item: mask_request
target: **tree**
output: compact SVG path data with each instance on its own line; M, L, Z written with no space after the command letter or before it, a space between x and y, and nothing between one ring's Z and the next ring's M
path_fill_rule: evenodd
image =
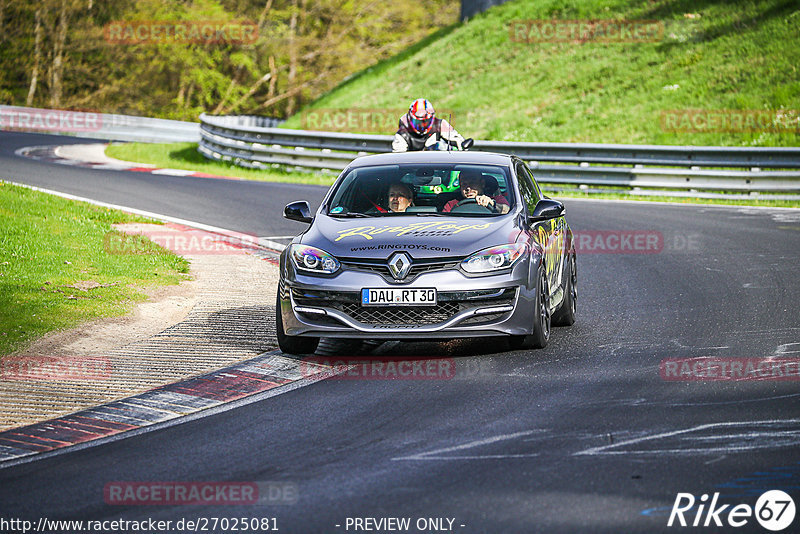
M437 28L456 21L458 6L444 0L424 0L423 7L411 0L394 0L390 3L363 0L125 0L0 0L0 24L8 30L0 35L0 96L3 102L42 106L52 106L195 120L200 112L229 113L263 113L278 117L288 115L354 73L405 48ZM138 21L255 21L260 32L256 41L251 43L179 42L128 44L110 39L103 31L113 21L133 22Z

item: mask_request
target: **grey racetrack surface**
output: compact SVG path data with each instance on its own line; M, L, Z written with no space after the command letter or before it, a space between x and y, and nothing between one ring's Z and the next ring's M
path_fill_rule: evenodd
M457 373L448 380L328 380L240 408L159 431L0 470L0 517L76 519L238 517L276 517L281 532L344 532L347 517L453 517L456 532L644 532L694 529L666 528L669 511L678 492L720 494L720 502L752 504L767 489L784 489L800 503L800 382L771 380L670 382L660 378L659 363L666 358L712 357L800 357L800 211L786 211L567 201L568 219L575 232L648 231L661 234L664 248L655 254L583 253L578 258L580 293L577 324L555 330L546 350L508 353L502 340L384 345L381 355L452 358ZM17 147L70 142L69 138L0 132L0 178L161 213L262 236L290 235L303 227L281 217L283 204L303 197L317 204L325 190L321 187L178 177L72 168L14 157ZM262 506L117 506L104 503L103 487L113 481L221 481L286 481L298 489L297 503ZM763 531L752 518L743 531Z

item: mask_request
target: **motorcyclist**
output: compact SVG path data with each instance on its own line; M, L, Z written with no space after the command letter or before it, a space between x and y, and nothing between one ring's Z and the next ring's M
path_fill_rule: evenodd
M432 104L427 99L419 98L412 102L407 113L400 118L399 125L392 144L393 152L419 151L431 146L441 139L454 143L458 149L462 149L463 138L446 120L437 118Z

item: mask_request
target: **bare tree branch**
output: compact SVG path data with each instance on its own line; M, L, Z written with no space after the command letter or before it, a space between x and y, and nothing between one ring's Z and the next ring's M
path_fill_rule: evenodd
M6 0L0 0L0 42L6 40L4 21L5 12Z
M234 104L225 108L222 114L227 114L231 112L236 110L242 103L253 95L258 89L261 85L272 78L272 73L267 73L259 79L257 83L253 85L250 89L246 94L241 96ZM220 109L219 105L215 111L215 112Z
M315 79L307 81L290 89L279 95L269 99L261 103L256 109L256 110L269 107L285 99L293 96L299 92L307 86L318 80L320 78L315 78Z
M35 42L34 49L34 63L30 85L26 100L26 105L31 107L37 87L41 58L42 24L41 6L35 10L35 21L34 38Z
M271 77L270 78L270 83L268 93L268 97L273 97L276 91L277 75L277 71L275 63L275 59L273 55L270 55L268 60Z
M51 74L52 85L51 86L51 106L56 107L61 106L62 90L63 66L63 59L67 33L67 17L66 0L61 0L58 28L53 50L53 60Z
M218 114L231 95L233 88L238 84L238 80L244 68L244 64L240 64L237 69L235 75L233 76L224 96L220 100L217 106L213 111L212 114Z
M257 28L260 30L263 26L267 16L273 4L273 0L267 0L266 4L259 17Z
M289 61L288 84L291 87L294 83L296 78L298 61L297 38L298 1L299 0L292 0L292 9L289 27L289 41L288 45L289 51ZM287 103L286 111L287 115L291 115L294 110L294 98L292 93Z

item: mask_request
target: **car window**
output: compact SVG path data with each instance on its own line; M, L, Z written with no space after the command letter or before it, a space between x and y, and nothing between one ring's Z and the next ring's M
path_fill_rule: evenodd
M537 182L533 173L529 167L526 164L522 163L522 167L526 173L529 177L533 186L533 190L536 195L537 203L543 196L543 195L539 186L538 182Z
M493 165L405 164L401 165L387 165L353 168L336 182L327 207L327 214L336 217L371 217L400 216L449 213L453 216L497 216L497 214L481 208L461 209L451 213L454 204L464 200L460 187L461 177L467 175L480 177L485 189L484 193L502 203L506 202L513 208L515 200L513 190L509 186L509 167ZM402 196L405 200L398 202L398 196Z
M538 191L535 187L530 174L526 166L521 163L517 163L516 167L515 167L521 195L530 215L532 214L539 199Z

